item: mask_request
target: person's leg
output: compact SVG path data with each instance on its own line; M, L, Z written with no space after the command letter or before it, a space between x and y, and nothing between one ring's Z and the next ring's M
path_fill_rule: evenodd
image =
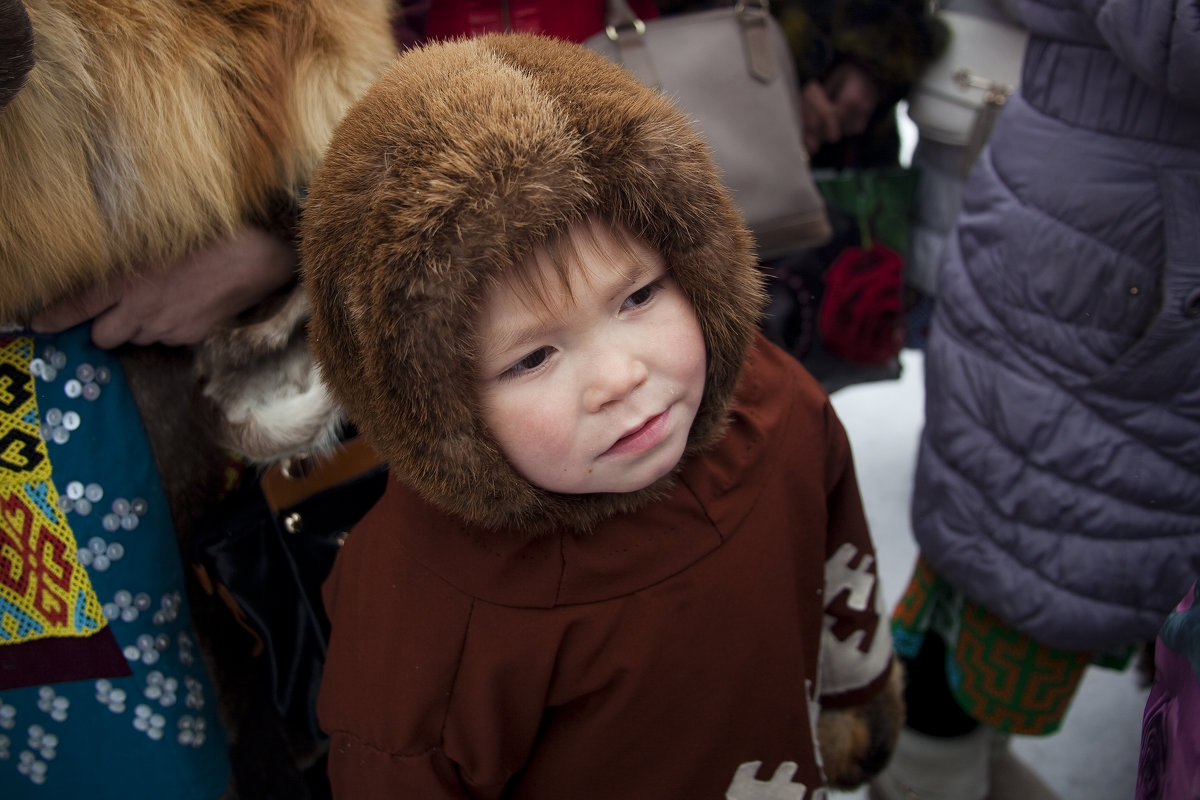
M870 785L871 800L984 800L988 793L988 763L991 750L991 732L963 711L954 697L946 680L945 645L937 634L928 632L916 657L906 661L906 723L888 767Z
M1014 756L1009 747L1009 737L978 721L965 712L953 695L946 678L945 645L939 635L928 633L916 657L906 661L906 723L889 766L870 784L870 800L1057 800L1057 795L1026 765Z
M989 758L989 792L986 800L1058 800L1058 795L1044 782L1042 778L1012 752L1009 746L1009 736L992 730L991 747Z

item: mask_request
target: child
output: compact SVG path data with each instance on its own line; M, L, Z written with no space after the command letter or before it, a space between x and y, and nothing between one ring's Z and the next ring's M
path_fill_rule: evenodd
M701 141L669 103L615 66L573 44L527 35L499 35L429 46L406 54L345 118L310 189L302 229L302 257L313 309L310 339L327 381L358 427L390 464L393 478L383 499L352 532L325 590L333 631L318 710L331 740L330 773L336 796L351 798L821 798L826 784L858 784L884 765L903 714L875 566L845 435L820 387L793 360L755 334L762 296L752 245Z

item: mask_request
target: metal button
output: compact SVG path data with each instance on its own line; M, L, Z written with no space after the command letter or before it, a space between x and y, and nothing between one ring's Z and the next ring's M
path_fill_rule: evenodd
M291 534L297 534L303 529L303 523L301 515L297 511L287 515L283 521L284 528Z

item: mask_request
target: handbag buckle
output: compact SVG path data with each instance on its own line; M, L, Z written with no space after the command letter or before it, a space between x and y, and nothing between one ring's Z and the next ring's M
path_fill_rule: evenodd
M739 17L744 15L751 11L757 12L759 14L764 15L769 14L769 0L737 0L734 5L735 12Z
M635 18L628 23L619 26L610 24L605 26L605 32L608 38L614 42L618 42L620 36L621 30L627 29L631 27L636 35L644 35L646 30L646 26L643 20L639 18Z
M967 68L959 68L953 74L954 81L961 89L980 89L984 91L984 101L989 105L1000 106L1004 105L1007 99L1014 91L1015 87L1009 84L992 80L974 73Z

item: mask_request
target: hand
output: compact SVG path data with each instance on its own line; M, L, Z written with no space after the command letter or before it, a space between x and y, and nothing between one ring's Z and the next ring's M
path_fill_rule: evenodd
M810 155L816 153L824 144L841 140L841 130L836 111L823 86L819 81L811 80L804 85L801 97L805 148Z
M882 97L881 87L863 68L851 62L842 62L833 69L823 82L809 81L802 90L802 113L806 148L811 155L825 144L836 142L845 137L855 136L864 132Z
M52 334L92 319L92 339L97 346L109 349L125 343L181 345L201 342L214 326L236 316L296 278L297 254L290 244L256 227L244 227L227 238L214 240L170 266L131 275L120 275L45 309L32 320L33 331Z

